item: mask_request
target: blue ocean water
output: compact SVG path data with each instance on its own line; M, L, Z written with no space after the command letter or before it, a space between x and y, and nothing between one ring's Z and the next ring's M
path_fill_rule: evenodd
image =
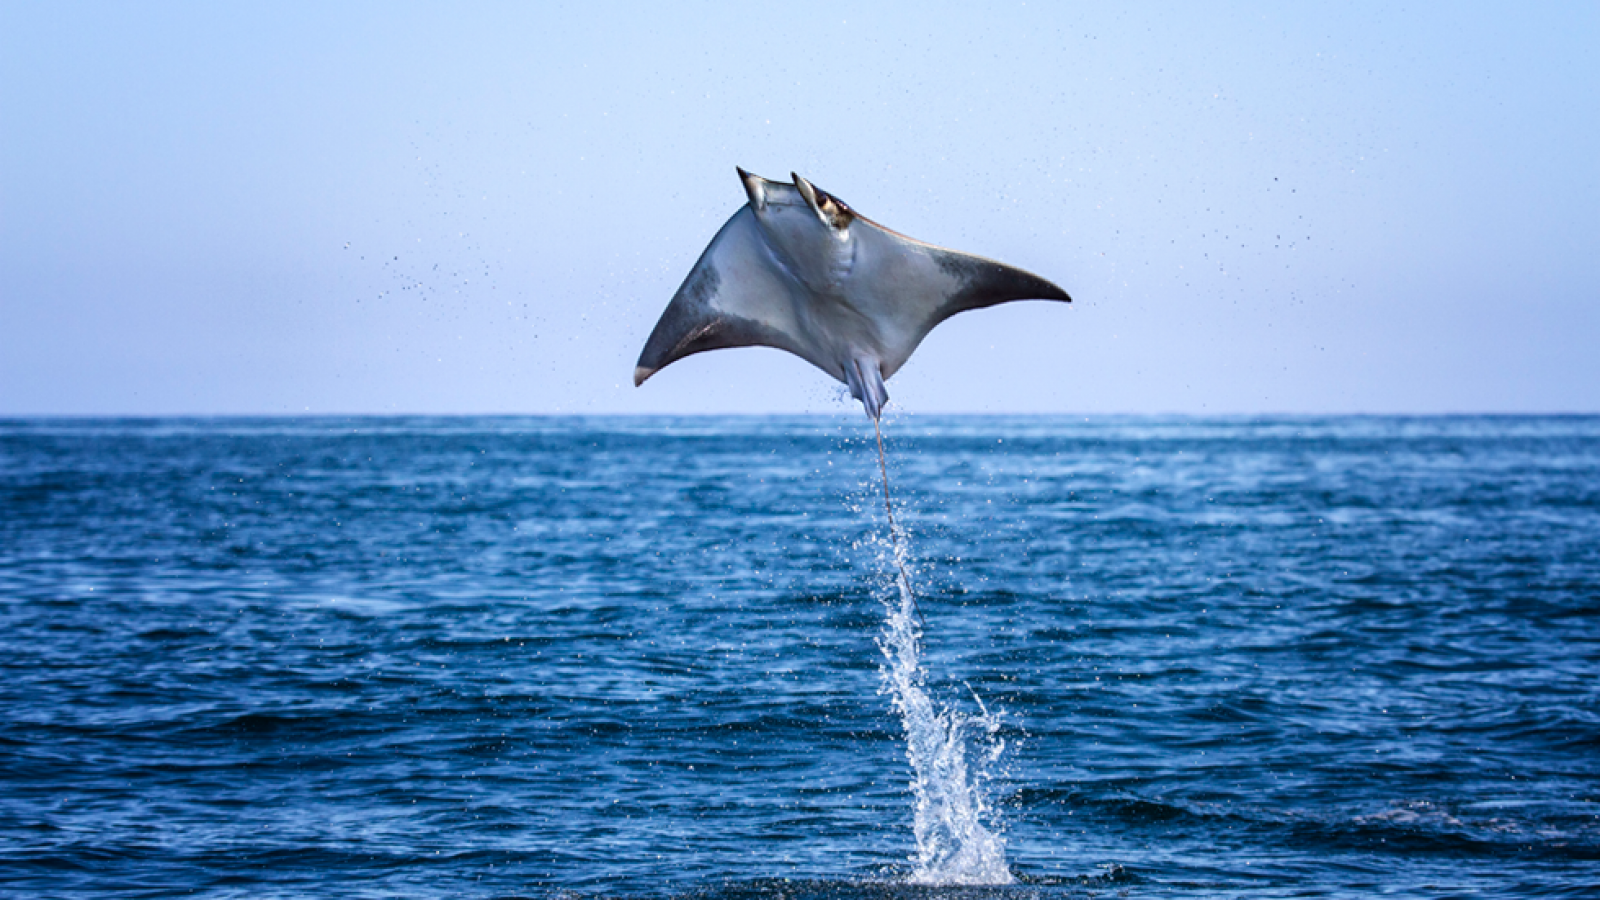
M887 423L888 465L906 541L888 542L870 424L856 414L837 418L469 418L0 421L0 892L7 896L400 897L1071 897L1596 896L1600 869L1600 418L897 418ZM946 788L960 795L1010 886L929 886L931 836L917 817ZM922 771L907 758L932 722L957 738ZM912 572L914 614L895 589L895 552Z

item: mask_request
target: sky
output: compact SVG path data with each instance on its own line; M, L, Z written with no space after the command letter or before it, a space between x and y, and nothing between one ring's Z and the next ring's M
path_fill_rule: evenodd
M1303 413L1600 412L1600 4L1090 4L1049 3L721 4L85 3L0 1L0 415L844 412L843 387L799 359L763 347L698 354L634 388L630 373L651 327L709 239L745 201L735 165L777 180L797 171L874 220L918 239L1014 263L1062 285L1074 304L1018 303L957 316L938 327L889 385L893 405L912 412L1269 414Z

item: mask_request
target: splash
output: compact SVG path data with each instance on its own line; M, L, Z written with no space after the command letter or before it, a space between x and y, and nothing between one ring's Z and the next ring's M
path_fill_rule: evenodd
M1014 882L1006 862L1004 839L984 824L992 815L982 789L986 774L998 761L1006 745L998 736L999 714L991 714L974 692L981 715L969 716L949 705L937 709L926 688L927 674L922 664L920 619L908 572L909 549L907 536L895 521L889 495L881 432L878 441L886 511L889 517L889 552L895 567L894 591L884 598L887 615L879 644L885 658L882 692L890 695L906 735L908 757L915 773L911 784L915 802L913 829L917 847L910 883L934 885L996 885ZM969 732L982 735L978 741L968 741ZM969 763L969 750L978 758Z

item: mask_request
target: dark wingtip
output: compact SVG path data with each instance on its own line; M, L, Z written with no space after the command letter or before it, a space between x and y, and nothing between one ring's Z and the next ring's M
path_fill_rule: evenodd
M1017 270L1026 286L1018 285L1023 291L1028 291L1025 299L1038 299L1071 303L1072 299L1066 291L1051 281L1021 270Z
M1037 299L1071 303L1072 299L1066 291L1051 281L1024 270L1016 269L1017 283L1014 289L1026 292L1026 296L1018 299Z
M1072 299L1066 291L1051 281L1021 270L1013 270L1017 273L1010 289L1017 294L1017 299L1036 299L1071 303Z
M959 312L990 307L1001 303L1023 300L1043 300L1071 303L1071 297L1061 288L1052 282L1029 272L993 260L945 250L935 253L935 261L959 286L935 313L932 321L936 323Z

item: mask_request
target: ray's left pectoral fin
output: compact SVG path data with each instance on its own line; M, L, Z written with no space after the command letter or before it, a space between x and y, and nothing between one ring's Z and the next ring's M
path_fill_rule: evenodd
M710 299L719 286L721 276L713 266L697 266L656 324L639 357L634 373L636 387L670 363L691 355L711 350L756 346L790 349L786 335L771 323L757 316L744 315L721 308Z
M1047 280L1021 269L982 257L936 247L932 253L933 260L952 285L949 291L930 312L931 318L924 326L928 329L957 313L1019 300L1042 300L1071 302L1071 298L1062 288Z
M720 277L714 265L703 258L691 272L658 320L639 357L634 374L634 382L637 387L658 371L673 362L694 353L736 345L730 342L729 328L724 316L710 302L719 287Z
M636 387L670 363L703 351L750 346L765 346L797 352L790 334L794 331L787 289L772 270L772 264L759 247L753 215L747 206L728 221L706 249L658 320L639 357L634 374Z

